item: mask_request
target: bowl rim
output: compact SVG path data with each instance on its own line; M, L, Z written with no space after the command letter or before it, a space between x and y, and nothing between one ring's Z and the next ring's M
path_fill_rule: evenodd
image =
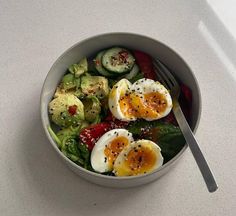
M185 65L190 72L196 85L196 89L198 93L199 97L198 99L199 105L198 115L196 121L193 131L195 134L199 124L200 120L202 111L202 98L200 88L197 80L194 73L186 62L179 53L174 50L167 45L160 41L154 38L139 33L127 32L108 32L94 35L81 40L70 47L63 52L54 62L50 68L44 80L40 96L40 110L41 122L45 133L51 144L61 158L67 162L76 169L78 169L83 172L94 177L103 178L109 180L114 180L125 181L134 179L138 179L145 178L159 172L167 167L168 167L175 163L183 154L188 146L186 142L184 146L180 152L176 156L166 163L157 169L149 173L144 174L135 176L128 176L120 177L104 175L86 169L78 165L72 161L63 154L58 147L56 143L50 135L48 131L48 126L44 120L43 115L43 95L45 87L46 82L50 72L57 63L71 50L75 47L90 40L105 36L112 35L125 35L136 36L148 39L158 43L165 47L175 54Z

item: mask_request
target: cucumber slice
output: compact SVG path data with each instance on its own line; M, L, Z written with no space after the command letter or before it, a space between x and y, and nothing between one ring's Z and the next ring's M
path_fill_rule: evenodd
M114 72L112 73L120 74L129 72L133 67L134 65L135 59L131 53L126 49L119 47L115 47L111 48L106 51L105 52L102 57L102 63L103 67L109 71Z
M134 64L134 65L130 72L123 77L129 80L136 76L138 74L139 70L139 68L137 64Z
M99 52L96 57L94 61L95 67L98 72L102 75L108 77L110 77L114 75L108 71L103 67L102 62L102 57L106 51L107 50L102 50L104 51Z

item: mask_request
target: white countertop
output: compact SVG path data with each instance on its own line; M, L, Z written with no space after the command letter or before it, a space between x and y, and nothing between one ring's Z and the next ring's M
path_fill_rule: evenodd
M175 1L110 0L66 1L30 1L0 0L0 94L1 98L0 111L0 215L8 216L49 215L92 215L113 216L124 215L128 216L141 215L184 215L231 216L236 215L236 115L236 17L235 13L236 5L233 1L208 0L190 1L185 0ZM148 185L131 189L117 189L105 188L89 183L72 173L61 161L47 140L41 125L39 107L39 98L42 85L48 70L59 55L66 49L82 39L98 34L113 31L125 31L144 34L157 39L167 44L179 53L191 67L200 85L202 96L203 109L200 123L196 136L215 176L219 187L218 191L212 194L208 192L195 162L189 150L185 152L184 156L173 170L158 180Z

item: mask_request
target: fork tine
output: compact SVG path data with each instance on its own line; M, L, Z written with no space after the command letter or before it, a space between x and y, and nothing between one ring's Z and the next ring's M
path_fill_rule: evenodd
M166 83L166 84L165 88L166 86L169 90L173 85L171 81L170 81L168 77L165 73L166 72L163 72L164 69L158 64L159 63L154 61L153 63L154 65L158 70L157 72L161 81Z
M177 86L178 84L178 83L175 78L169 70L162 62L157 59L155 59L155 60L165 73L167 75L167 79L169 79L173 84L173 85Z
M159 68L158 70L156 66L154 62L154 67L155 65L154 69L156 73L158 76L159 81L168 89L169 89L169 87L167 83L160 74L159 72L160 70Z

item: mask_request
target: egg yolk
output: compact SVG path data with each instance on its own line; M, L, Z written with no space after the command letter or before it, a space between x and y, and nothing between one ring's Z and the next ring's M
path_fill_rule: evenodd
M105 147L104 152L107 161L110 166L111 166L115 163L114 162L119 154L123 149L125 147L129 144L129 140L125 137L123 136L119 136L114 139Z
M159 93L160 92L152 92L150 93L144 94L140 94L134 93L126 94L120 98L119 104L122 112L126 117L148 118L152 119L153 118L157 118L161 113L165 111L167 107L167 103L166 99L164 95Z
M135 175L144 174L152 171L155 167L155 165L158 159L158 156L154 150L150 147L146 146L136 148L135 146L126 156L125 154L125 160L120 164L116 170L116 175L119 176L131 176Z

